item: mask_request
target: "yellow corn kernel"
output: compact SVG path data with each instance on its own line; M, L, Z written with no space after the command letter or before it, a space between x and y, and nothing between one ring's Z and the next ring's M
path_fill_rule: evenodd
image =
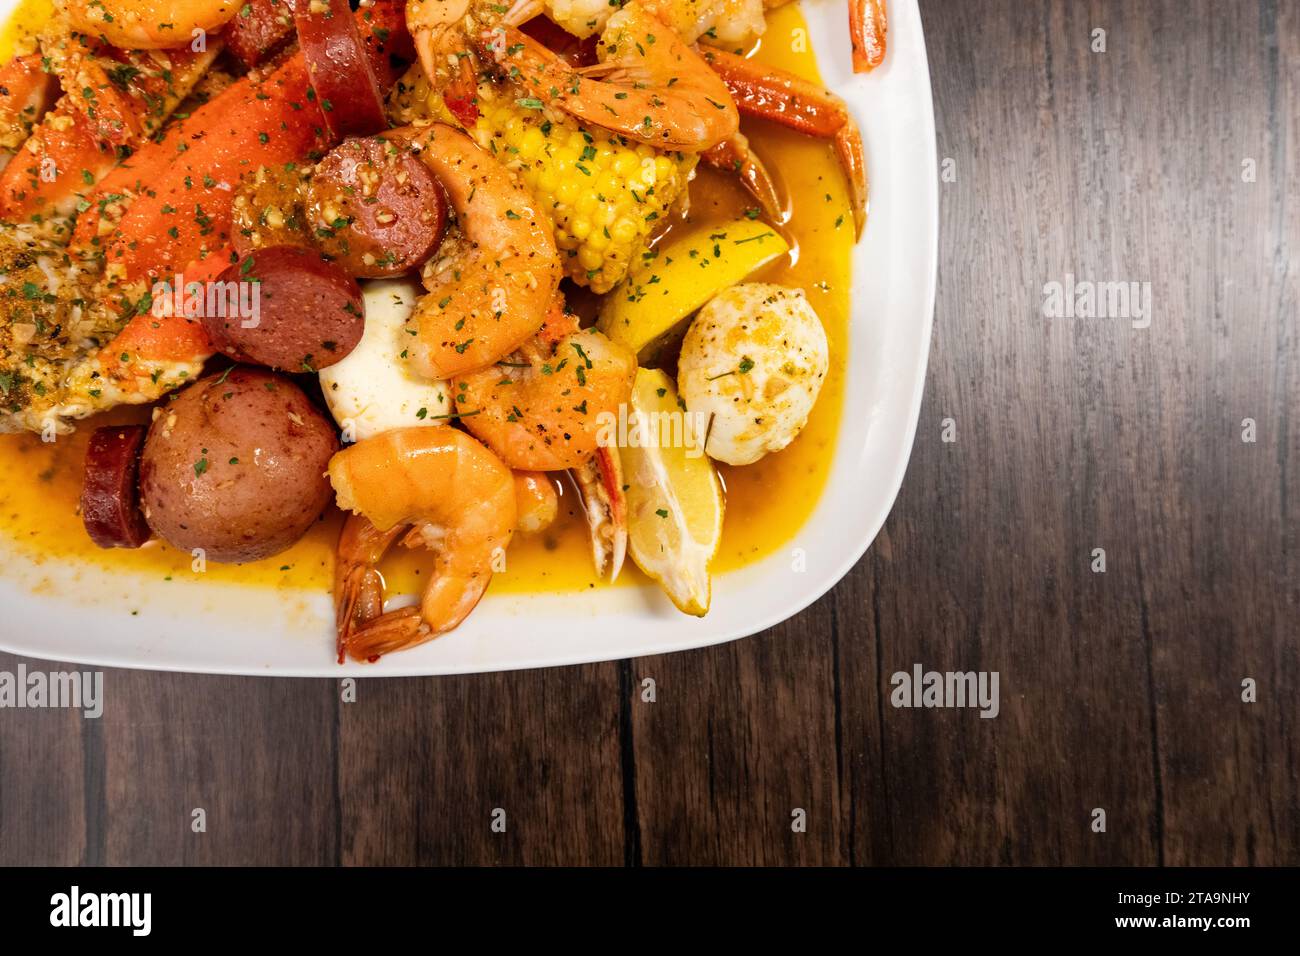
M625 244L629 244L635 237L637 233L637 228L636 224L633 220L626 217L623 217L618 219L610 229L611 236L614 242Z
M598 293L605 293L623 278L632 262L637 261L670 208L685 191L698 157L693 154L659 151L598 128L585 127L569 117L524 107L510 97L482 97L479 102L480 117L469 133L484 148L517 173L554 223L556 241L568 276Z
M542 154L545 144L545 137L539 128L530 125L526 130L519 143L520 155L524 157L535 158Z
M564 206L571 207L580 195L579 184L572 180L564 180L554 194L557 203ZM547 211L554 217L554 207L548 207ZM537 192L536 186L533 192Z
M615 160L613 168L616 174L624 178L630 178L641 169L641 158L633 151L624 151L619 153Z

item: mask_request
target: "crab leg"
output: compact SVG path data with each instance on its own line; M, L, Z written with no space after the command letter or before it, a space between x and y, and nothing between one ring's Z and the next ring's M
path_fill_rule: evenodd
M887 19L884 0L850 0L849 12L853 70L857 73L869 72L883 62L886 49Z
M168 297L153 301L153 281L205 284L231 263L231 199L240 177L262 165L307 161L330 145L320 105L312 98L305 56L296 53L239 80L153 139L174 103L202 71L188 51L121 51L77 46L51 58L64 85L80 84L51 110L0 177L0 207L24 208L28 222L54 224L28 239L50 245L43 233L71 228L64 208L78 213L69 250L56 250L61 260L77 266L75 301L79 324L76 337L54 361L46 357L22 378L42 385L40 392L23 391L25 404L0 410L0 430L70 429L72 422L116 405L151 401L197 376L212 349L199 321L170 311ZM410 45L400 0L373 0L356 13L361 37L381 85L391 84ZM30 305L12 298L0 312L0 334L9 326L30 325ZM48 158L61 174L48 183L29 168ZM163 72L167 93L152 86L151 62ZM0 243L0 255L23 254L22 247ZM22 216L0 212L6 221Z
M241 174L260 165L298 161L324 145L320 108L306 97L306 71L282 69L259 81L245 80L232 85L168 131L162 140L149 143L105 176L88 198L73 235L70 248L79 255L94 255L106 262L99 296L130 316L113 341L71 369L67 383L71 399L61 413L74 418L111 405L147 402L197 376L212 349L201 324L192 318L156 312L147 306L151 280L183 275L184 284L214 279L230 261L231 196ZM304 124L281 123L293 111L307 114ZM95 396L95 403L80 401L82 396Z
M29 135L34 124L40 121L53 104L58 94L58 85L54 76L44 71L39 53L17 56L0 70L0 170L2 170Z
M117 282L184 271L192 262L228 254L232 194L240 178L260 166L312 160L330 147L321 106L312 92L304 55L295 53L264 72L250 73L171 128L160 142L148 144L101 181L78 220L72 246L104 254L109 281ZM388 53L405 43L401 4L388 0L364 7L355 16L382 85L390 85L396 77Z
M859 131L842 100L834 94L795 75L719 50L702 48L701 53L726 84L741 114L769 120L807 135L830 140L848 181L856 229L859 237L865 224L868 201L868 188L863 145Z
M310 94L304 57L294 54L269 72L250 74L171 127L161 141L150 141L101 181L79 219L72 243L73 252L102 257L106 265L99 295L128 310L134 297L138 304L114 339L69 371L66 390L70 397L60 414L75 418L115 404L148 402L196 376L213 350L199 321L143 307L153 279L168 281L178 272L184 284L213 280L230 262L231 197L240 177L259 166L308 160L329 147L321 108ZM364 8L356 15L376 60L382 61L381 82L392 82L387 50L400 41L401 8L386 1Z
M100 294L129 309L133 298L147 304L151 280L171 281L178 272L186 284L214 279L230 262L231 195L242 174L263 164L296 162L328 147L319 106L307 96L307 77L300 60L291 59L262 80L237 82L172 128L161 141L149 143L105 177L90 197L71 241L74 252L100 255L106 263ZM150 401L197 376L213 350L199 321L138 306L113 341L71 369L66 386L71 399L61 413L74 419L101 407ZM282 123L291 112L304 119L301 123ZM80 400L87 395L97 397L95 404Z
M148 402L199 377L204 363L214 351L200 320L166 312L159 316L151 308L136 311L106 346L78 363L68 374L65 388L67 399L58 411L60 415L73 419L82 418L99 410L121 404L139 404ZM203 283L216 277L226 265L224 261L212 259L194 264L182 272L184 285L194 282Z
M216 39L203 51L119 51L104 47L75 52L62 59L61 83L66 92L44 116L0 176L0 220L43 225L55 236L65 235L70 221L92 186L157 130L205 72L221 48Z
M307 73L300 59L292 58L260 82L236 83L172 128L160 143L149 145L102 182L74 236L74 245L93 241L99 232L99 199L137 193L103 246L109 281L133 280L148 275L169 275L193 262L228 251L231 225L231 196L241 176L259 166L295 162L323 153L329 146L320 105L310 96ZM296 122L284 122L291 114Z

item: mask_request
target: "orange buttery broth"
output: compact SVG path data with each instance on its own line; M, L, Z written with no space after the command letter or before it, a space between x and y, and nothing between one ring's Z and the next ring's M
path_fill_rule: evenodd
M767 267L755 278L803 288L826 327L830 348L830 370L818 402L802 435L785 450L746 467L719 466L726 489L725 533L713 567L719 572L740 567L775 551L793 538L812 512L829 472L842 403L849 308L852 220L843 178L828 145L767 124L746 122L744 130L772 173L783 178L793 212L785 230L793 255ZM0 530L28 559L78 562L141 573L165 580L191 573L191 556L156 540L136 551L101 551L87 539L77 511L86 441L96 425L148 420L148 409L124 408L82 423L74 434L45 444L35 435L0 435ZM561 515L554 526L541 534L516 536L509 553L508 569L493 579L495 591L572 591L595 587L585 525L571 489L563 482ZM208 565L206 572L213 579L266 587L330 588L333 552L341 519L333 509L292 549L265 561L239 566ZM767 32L755 56L763 62L818 80L816 60L807 43L803 18L794 4L771 12ZM742 216L753 204L732 178L703 168L690 188L690 224L722 222ZM418 591L429 567L429 555L400 549L384 563L385 576L393 592ZM7 59L20 32L33 29L49 15L51 0L24 0L0 35L0 57ZM619 583L637 583L645 580L629 561Z

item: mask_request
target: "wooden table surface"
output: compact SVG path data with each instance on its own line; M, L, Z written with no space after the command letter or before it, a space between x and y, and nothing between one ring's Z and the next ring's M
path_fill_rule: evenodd
M1300 862L1300 620L1297 294L1300 264L1300 2L929 0L923 4L938 127L938 152L955 175L940 184L942 250L933 348L911 465L891 517L865 558L826 598L786 624L742 642L669 656L536 672L361 682L355 703L341 703L337 682L106 672L106 714L94 721L68 711L0 710L0 863L129 864L1275 864ZM889 675L918 663L929 669L998 671L1001 713L891 707ZM1151 325L1120 319L1045 319L1044 284L1067 278L1150 283ZM641 680L656 680L656 702L641 701ZM205 809L206 833L191 832L193 809ZM791 830L794 810L806 812L806 833ZM1092 571L1095 548L1105 549L1105 573ZM1257 701L1243 702L1243 680L1254 680ZM491 829L495 809L505 810L506 832ZM1105 52L1093 52L1094 30L1105 29Z

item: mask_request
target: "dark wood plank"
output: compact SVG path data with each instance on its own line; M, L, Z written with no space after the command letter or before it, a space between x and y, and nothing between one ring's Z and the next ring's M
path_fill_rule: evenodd
M838 864L847 862L843 769L837 751L834 607L823 604L762 635L728 645L630 662L626 693L632 716L641 863L649 864L733 865ZM655 702L643 701L646 678L654 681ZM795 811L802 811L805 832L794 831Z
M334 715L329 682L254 680L111 670L103 671L103 715L93 719L69 709L4 710L0 730L0 863L163 864L306 864L335 860ZM71 665L27 659L28 671L89 671ZM3 654L0 669L14 674L20 660ZM205 833L193 830L193 810L203 809Z
M1285 500L1295 489L1291 409L1296 399L1294 162L1276 141L1296 120L1293 81L1277 69L1300 35L1293 13L1271 5L1188 3L1042 4L925 4L942 155L956 159L959 180L942 186L944 252L930 382L909 476L884 538L869 556L886 673L918 661L943 669L977 667L1002 671L1005 705L996 722L948 711L882 711L890 808L880 843L900 862L1294 862L1297 852L1294 707L1284 694L1243 706L1238 682L1256 669L1276 688L1294 687L1294 521L1287 528ZM1043 284L1071 273L1083 279L1151 281L1156 317L1147 330L1119 320L1047 320L1041 313ZM863 714L888 687L871 671L872 687L846 682ZM1108 833L1092 834L1087 813L1096 805L1108 809ZM1260 442L1240 442L1240 419L1259 421ZM1107 548L1107 573L1088 570L1093 547ZM959 440L942 443L940 420L955 418ZM1258 160L1258 181L1241 183L1242 160ZM1107 53L1089 50L1095 27L1107 29Z
M340 704L338 748L342 862L350 864L425 865L527 864L616 865L624 860L622 782L617 663L580 667L438 679L364 680L358 683L356 703ZM504 810L505 833L492 831L496 810Z
M102 827L106 842L105 864L306 865L336 861L338 802L334 775L335 713L331 681L254 679L109 670L105 674L106 704L100 742L105 769ZM193 831L194 810L203 809L206 832Z
M102 762L86 756L98 748L99 731L77 711L61 709L7 709L0 712L0 865L34 864L71 865L102 862ZM0 671L17 674L20 663L32 669L48 670L47 664L0 653ZM87 833L90 822L95 822L96 833Z
M1146 450L1151 464L1143 478L1153 491L1138 514L1137 564L1152 644L1164 799L1163 828L1167 863L1282 864L1300 860L1300 801L1294 784L1300 745L1294 722L1300 661L1296 645L1297 603L1296 522L1286 503L1297 490L1295 409L1300 406L1296 327L1300 232L1298 167L1293 138L1300 112L1295 66L1300 49L1300 10L1293 3L1243 4L1226 23L1227 43L1206 38L1220 11L1207 4L1193 29L1153 47L1160 53L1146 65L1149 112L1165 118L1168 136L1201 149L1163 150L1150 143L1146 154L1166 175L1153 186L1168 235L1189 237L1190 255L1168 254L1157 264L1172 308L1185 317L1182 334L1152 356L1152 428L1127 447ZM1243 704L1241 681L1248 676L1259 682L1259 703ZM1258 165L1256 182L1242 182L1242 162L1249 157ZM1257 442L1241 441L1244 418L1257 421ZM1135 68L1149 61L1134 54Z

